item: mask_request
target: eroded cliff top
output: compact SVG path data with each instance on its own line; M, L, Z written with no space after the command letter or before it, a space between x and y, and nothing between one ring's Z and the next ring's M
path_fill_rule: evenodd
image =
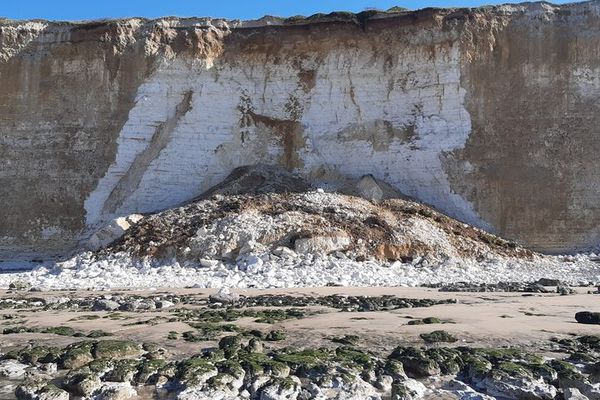
M418 18L422 16L441 15L451 15L457 17L474 13L492 13L501 14L524 13L536 14L548 12L566 12L578 9L585 10L590 6L600 4L599 0L561 4L555 4L543 1L535 2L509 3L498 5L486 5L478 7L450 7L446 8L434 7L429 7L413 10L398 6L386 10L372 9L356 13L347 11L335 11L328 13L317 13L309 16L299 15L285 17L266 15L258 19L243 20L212 17L191 17L167 16L156 18L136 17L106 18L90 20L70 21L38 19L20 20L0 17L0 25L9 26L19 26L37 24L58 27L72 27L90 29L112 24L136 22L151 25L161 25L165 24L182 27L204 27L211 26L234 29L253 28L271 26L289 26L339 22L353 23L359 25L363 25L368 21L401 17Z

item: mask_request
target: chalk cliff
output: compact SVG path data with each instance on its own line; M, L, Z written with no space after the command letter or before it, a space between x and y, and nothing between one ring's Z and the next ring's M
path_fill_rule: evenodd
M77 23L0 20L0 259L45 258L70 252L90 233L116 216L160 210L190 200L227 176L235 167L259 163L274 164L303 173L316 181L371 174L409 195L459 219L545 252L575 251L597 246L600 234L600 1L557 6L545 3L464 9L347 13L288 19L269 18L246 22L193 18L134 19Z

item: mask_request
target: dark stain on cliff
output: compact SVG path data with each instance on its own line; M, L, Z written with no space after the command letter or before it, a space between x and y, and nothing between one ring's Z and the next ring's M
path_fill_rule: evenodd
M597 58L598 39L593 27L576 24L559 15L555 20L534 22L528 17L514 18L503 30L478 37L482 56L465 65L462 72L462 86L467 89L466 105L472 119L472 132L464 148L446 155L445 164L454 190L470 201L480 216L496 228L499 234L546 252L558 252L586 249L597 246L600 234L600 166L600 104L596 98L580 94L572 72L598 65ZM491 42L494 50L485 53Z
M253 123L258 129L265 128L277 138L278 138L283 148L283 153L281 159L281 164L289 170L302 167L303 163L299 156L298 151L305 146L305 141L303 128L300 122L292 120L278 119L258 114L248 109L247 113Z
M0 184L0 196L4 205L0 209L0 237L6 238L0 246L0 256L24 258L63 254L75 244L78 236L85 227L85 213L83 202L113 161L116 153L116 139L133 105L137 89L147 74L147 61L142 42L131 44L126 53L117 56L119 38L110 34L116 24L103 22L70 27L67 31L52 26L41 31L37 38L20 48L12 57L0 62ZM114 62L114 57L119 57L119 62Z
M389 150L390 146L395 142L402 144L414 143L417 138L414 124L408 124L404 126L395 126L391 121L385 120L375 120L367 123L357 124L350 125L337 133L337 139L341 142L353 142L359 140L369 142L375 151L379 152Z
M317 70L301 69L298 72L298 78L301 86L303 90L307 93L311 91L316 86L316 82Z

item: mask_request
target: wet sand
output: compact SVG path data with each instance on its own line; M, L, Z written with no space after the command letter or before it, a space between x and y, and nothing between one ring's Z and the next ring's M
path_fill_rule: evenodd
M426 288L353 288L327 287L313 288L238 291L247 296L262 294L284 294L322 296L334 294L372 296L391 295L408 298L457 299L457 304L443 304L420 308L407 308L390 311L360 312L343 312L325 307L306 307L307 316L300 319L290 319L271 324L257 323L251 318L242 318L235 322L241 327L260 330L283 329L289 334L286 344L303 347L330 344L330 337L351 334L360 336L364 347L386 351L400 344L423 344L420 334L439 329L446 330L459 339L456 345L483 346L514 346L531 347L552 337L562 337L571 335L600 334L600 325L585 325L577 323L574 318L576 311L600 311L600 295L586 293L593 288L579 288L575 295L506 293L448 293ZM65 310L0 310L0 318L9 313L18 316L24 326L40 328L56 326L68 326L83 332L100 329L113 334L115 338L127 338L135 341L160 343L174 354L187 355L208 344L166 340L170 331L181 333L192 329L184 322L168 322L172 310L178 308L194 308L194 305L183 305L164 310L141 312L119 312L123 319L117 320L106 318L111 312L100 312ZM81 339L73 337L36 333L16 333L2 336L2 349L40 341L50 344L63 345ZM17 294L26 298L67 296L84 298L94 294L106 295L115 293L150 296L165 292L160 290L122 292L30 292ZM213 290L180 289L168 293L202 298L217 292ZM407 325L411 318L437 317L445 324L423 325ZM14 298L16 294L3 291L0 298ZM2 325L15 324L15 320L4 320ZM92 314L94 319L84 319Z

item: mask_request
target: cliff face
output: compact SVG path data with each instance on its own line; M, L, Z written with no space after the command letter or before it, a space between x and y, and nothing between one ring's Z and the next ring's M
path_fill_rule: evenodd
M579 250L597 245L599 235L600 154L600 2L556 6L540 3L466 10L438 10L353 16L344 14L300 20L268 19L246 23L204 19L123 20L77 24L38 21L1 23L0 30L0 254L2 259L46 257L71 251L92 230L117 215L158 210L187 201L223 179L237 166L259 163L276 164L305 173L316 180L328 180L340 175L358 176L370 173L408 194L460 219L547 252Z

